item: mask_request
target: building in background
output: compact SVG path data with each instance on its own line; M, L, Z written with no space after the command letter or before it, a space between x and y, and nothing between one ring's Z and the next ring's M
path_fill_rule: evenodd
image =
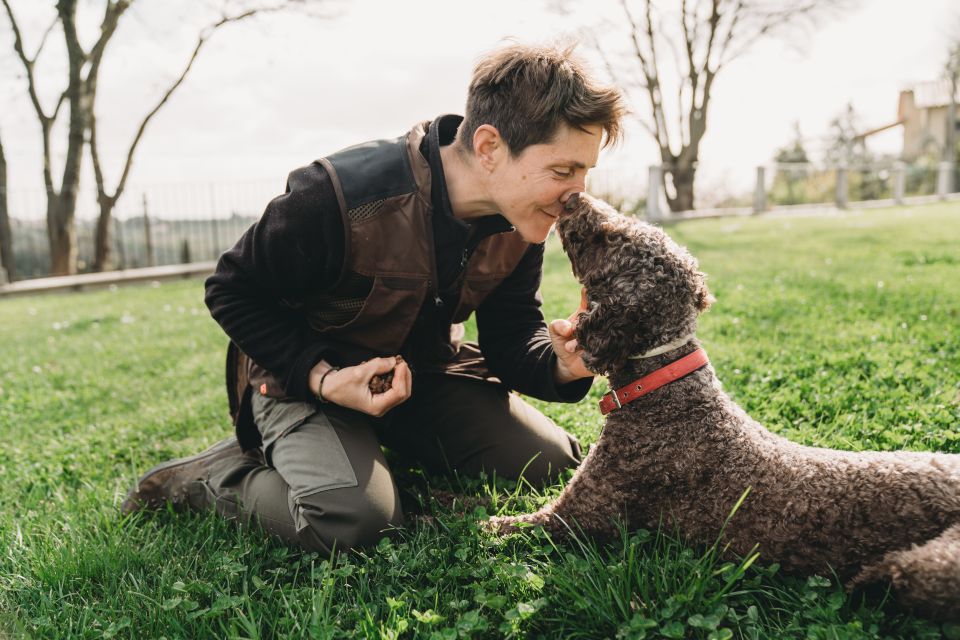
M897 123L903 127L903 144L901 158L908 162L912 162L923 156L941 158L949 136L948 123L951 104L951 81L947 79L937 81L921 83L900 92ZM957 132L957 120L954 116L953 131ZM957 102L956 95L953 102Z

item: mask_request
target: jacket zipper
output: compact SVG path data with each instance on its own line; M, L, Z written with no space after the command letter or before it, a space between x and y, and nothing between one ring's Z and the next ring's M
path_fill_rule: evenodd
M433 299L434 305L439 308L443 306L443 301L439 295L438 271L436 259L436 251L432 221L434 213L431 205L427 210L426 221L428 244L428 248L430 259L431 276L427 283L429 292Z

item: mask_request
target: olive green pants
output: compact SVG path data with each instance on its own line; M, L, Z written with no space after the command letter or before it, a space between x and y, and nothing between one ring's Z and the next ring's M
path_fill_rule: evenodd
M263 450L219 461L212 469L204 490L208 501L220 514L246 522L256 521L269 532L306 549L323 553L366 546L379 540L383 532L404 522L398 491L380 445L418 462L430 473L476 474L483 470L507 478L523 477L533 483L542 483L580 462L581 454L577 440L516 395L494 384L449 376L425 374L417 377L411 397L380 419L334 405L280 401L254 393L253 416L263 438Z

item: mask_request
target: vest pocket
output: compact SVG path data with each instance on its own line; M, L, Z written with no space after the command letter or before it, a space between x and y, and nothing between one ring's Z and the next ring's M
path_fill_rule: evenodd
M413 325L426 294L427 282L421 278L379 275L374 278L373 285L357 313L349 321L336 325L325 323L320 315L313 310L308 311L308 320L313 330L328 334L340 341L384 355L396 355Z

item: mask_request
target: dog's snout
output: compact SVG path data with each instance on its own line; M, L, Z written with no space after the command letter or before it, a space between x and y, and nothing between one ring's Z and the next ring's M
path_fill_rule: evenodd
M569 213L575 210L578 206L580 202L580 193L574 193L569 196L564 204L564 211Z

